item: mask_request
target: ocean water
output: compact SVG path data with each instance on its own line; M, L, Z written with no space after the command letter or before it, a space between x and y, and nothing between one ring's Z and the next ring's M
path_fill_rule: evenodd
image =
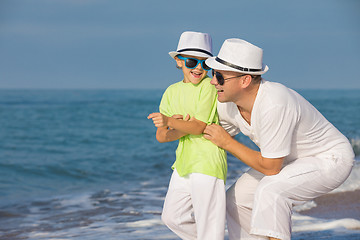
M128 240L179 239L161 223L160 216L171 172L170 168L175 158L176 143L158 143L155 138L155 128L150 120L146 118L148 114L157 110L163 90L0 90L0 239L16 240L21 239L52 239L99 240L124 239ZM348 180L338 189L318 201L313 201L295 209L293 220L293 239L360 239L360 204L359 200L360 180L360 90L304 90L299 92L312 103L342 132L349 138L357 155L356 164ZM227 187L233 183L248 167L229 154L229 170ZM255 147L245 136L236 137L250 147Z

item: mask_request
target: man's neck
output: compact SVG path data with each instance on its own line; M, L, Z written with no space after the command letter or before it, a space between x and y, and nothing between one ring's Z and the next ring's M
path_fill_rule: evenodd
M260 85L261 84L255 84L257 85L250 86L244 90L240 97L235 103L238 107L239 111L243 113L247 113L251 115L252 109L258 92Z

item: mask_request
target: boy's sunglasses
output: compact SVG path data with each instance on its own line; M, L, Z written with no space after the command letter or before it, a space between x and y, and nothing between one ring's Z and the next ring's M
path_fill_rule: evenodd
M212 71L212 76L214 76L215 75L217 80L219 84L219 85L223 85L225 82L225 80L227 80L240 77L247 75L248 74L243 74L238 76L232 77L231 77L224 79L224 78L221 73L216 71L213 68Z
M182 55L177 55L178 58L185 61L185 66L190 69L195 69L198 65L200 63L202 68L206 71L212 70L211 69L211 68L205 64L205 60L200 60L195 58L191 58L180 56Z

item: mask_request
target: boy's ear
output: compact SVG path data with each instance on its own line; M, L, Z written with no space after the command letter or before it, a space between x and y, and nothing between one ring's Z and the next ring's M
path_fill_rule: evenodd
M183 61L181 61L177 56L173 59L175 59L178 67L181 68L183 67Z

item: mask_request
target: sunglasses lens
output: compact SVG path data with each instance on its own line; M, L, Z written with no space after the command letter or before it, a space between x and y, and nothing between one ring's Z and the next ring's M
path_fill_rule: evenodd
M223 85L224 83L224 79L221 73L215 71L215 75L217 80L220 85Z
M202 63L202 68L207 71L209 71L211 68L210 67L206 65L205 61L203 62Z
M191 69L195 68L197 66L198 62L196 59L195 59L190 58L186 59L185 63L186 67L190 68Z

